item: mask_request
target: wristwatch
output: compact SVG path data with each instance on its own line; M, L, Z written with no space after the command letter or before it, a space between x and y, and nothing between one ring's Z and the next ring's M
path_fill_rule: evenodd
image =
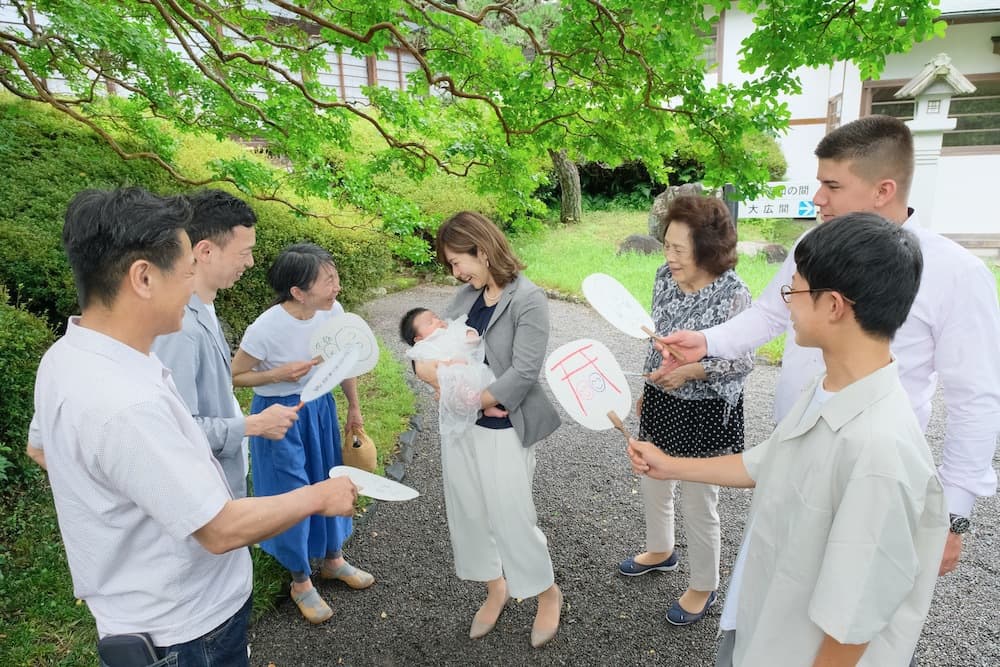
M971 521L966 517L954 514L950 514L950 532L959 535L966 533L971 528Z

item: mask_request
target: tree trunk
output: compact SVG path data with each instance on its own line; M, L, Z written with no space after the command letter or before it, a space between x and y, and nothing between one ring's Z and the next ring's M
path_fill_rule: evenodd
M560 222L567 224L579 223L582 217L582 207L581 186L579 172L575 163L568 158L566 149L555 151L549 148L548 152L555 168L559 182L560 190Z

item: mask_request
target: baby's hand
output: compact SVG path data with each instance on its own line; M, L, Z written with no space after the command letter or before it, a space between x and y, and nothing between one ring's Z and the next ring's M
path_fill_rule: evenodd
M501 409L497 406L492 406L484 409L483 412L484 416L491 417L495 417L502 418L508 416L508 411Z

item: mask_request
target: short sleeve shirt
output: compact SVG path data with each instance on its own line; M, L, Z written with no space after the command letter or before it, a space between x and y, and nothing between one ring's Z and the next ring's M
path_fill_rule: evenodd
M272 306L258 317L246 330L240 346L246 353L260 361L255 370L266 371L290 362L306 361L314 357L310 350L310 338L315 330L330 319L344 312L343 306L336 301L330 311L317 311L309 320L300 320L292 316L279 304ZM261 396L287 396L301 393L315 372L314 367L297 382L280 382L254 387L254 392Z
M95 618L100 635L148 631L157 646L186 642L210 631L238 611L250 594L252 581L249 552L244 547L218 556L209 553L192 534L213 519L232 498L205 436L171 381L169 371L156 359L94 330L84 328L71 319L65 336L45 354L39 368L35 391L36 435L43 444L60 527L77 597L85 600Z
M743 462L756 484L749 522L748 548L738 601L735 664L809 665L826 633L841 643L869 643L859 665L907 665L928 611L947 532L947 511L933 461L893 363L835 393L812 418L802 419L815 391L807 390L768 440L743 454Z

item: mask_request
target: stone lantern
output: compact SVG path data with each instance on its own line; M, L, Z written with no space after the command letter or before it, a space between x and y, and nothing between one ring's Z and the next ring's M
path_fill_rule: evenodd
M934 203L937 190L937 173L944 131L955 129L957 120L949 117L950 100L955 94L970 94L977 89L963 74L956 69L947 55L942 53L934 57L919 74L905 84L894 96L898 99L915 98L913 119L907 123L913 135L915 154L915 171L908 202L918 211L918 218L924 226L934 227Z

